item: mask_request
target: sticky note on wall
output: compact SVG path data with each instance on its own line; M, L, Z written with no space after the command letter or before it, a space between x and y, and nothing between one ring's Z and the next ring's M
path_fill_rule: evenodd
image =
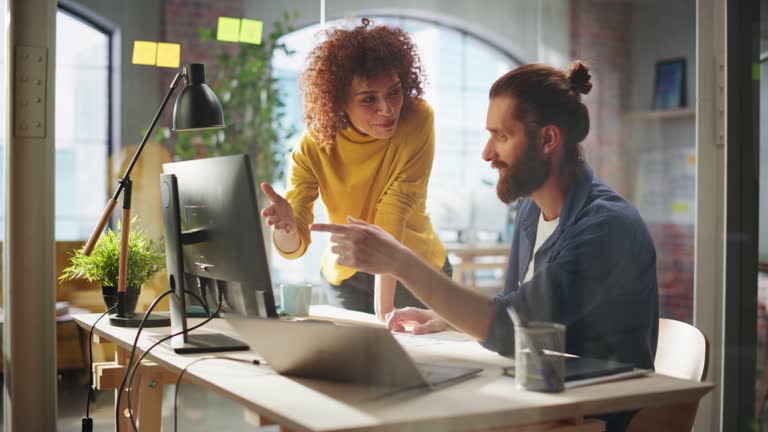
M167 67L178 68L180 64L180 51L181 47L180 44L174 43L157 43L157 60L156 65L160 67Z
M149 41L138 41L134 41L132 60L132 64L155 65L157 54L157 43Z
M239 37L241 20L237 18L223 17L218 17L217 40L229 42L239 42Z
M262 40L263 22L258 20L242 19L240 28L239 41L252 44L261 44Z
M675 213L688 213L689 209L689 206L687 202L677 201L676 201L672 203L672 212Z

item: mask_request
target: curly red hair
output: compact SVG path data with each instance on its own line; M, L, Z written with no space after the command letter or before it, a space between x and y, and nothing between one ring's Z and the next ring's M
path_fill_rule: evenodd
M408 34L401 28L385 26L372 26L368 19L362 18L362 24L350 29L333 29L326 32L327 39L311 51L307 60L308 65L302 74L301 80L304 97L304 121L322 149L328 151L334 147L336 134L350 125L345 110L347 94L354 77L358 76L370 79L384 73L396 72L402 83L404 102L401 117L412 107L415 101L423 96L424 73L415 45Z

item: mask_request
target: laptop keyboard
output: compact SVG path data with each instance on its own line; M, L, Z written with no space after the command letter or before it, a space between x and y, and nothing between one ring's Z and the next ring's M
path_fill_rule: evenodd
M424 379L433 386L461 379L470 377L481 371L481 369L456 366L448 366L433 364L416 363L416 366Z
M426 381L430 383L434 383L440 375L440 371L430 366L433 365L418 364L416 365L422 376Z

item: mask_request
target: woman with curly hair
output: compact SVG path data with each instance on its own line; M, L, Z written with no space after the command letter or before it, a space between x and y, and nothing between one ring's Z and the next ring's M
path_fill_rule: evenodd
M359 220L378 225L430 263L450 275L452 271L445 249L435 233L425 207L427 187L434 156L434 121L432 108L422 98L423 71L414 43L403 29L385 26L372 26L369 20L364 18L362 24L351 29L335 29L328 32L327 38L309 54L307 67L302 75L306 131L292 153L285 198L276 193L269 184L261 184L272 203L261 212L273 229L273 241L280 254L289 259L302 257L310 243L309 225L313 222L313 204L320 195L331 223L354 223ZM334 249L330 249L324 254L321 265L324 287L330 303L344 308L374 313L382 318L394 308L424 305L390 275L374 276L338 264Z

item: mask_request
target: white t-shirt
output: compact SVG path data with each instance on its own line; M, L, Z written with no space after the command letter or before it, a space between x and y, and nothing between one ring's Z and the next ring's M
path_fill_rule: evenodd
M531 255L531 260L523 282L529 281L532 277L534 273L534 258L536 253L544 242L550 237L558 225L559 221L559 217L550 221L545 221L543 217L543 213L542 211L538 222L535 246Z

